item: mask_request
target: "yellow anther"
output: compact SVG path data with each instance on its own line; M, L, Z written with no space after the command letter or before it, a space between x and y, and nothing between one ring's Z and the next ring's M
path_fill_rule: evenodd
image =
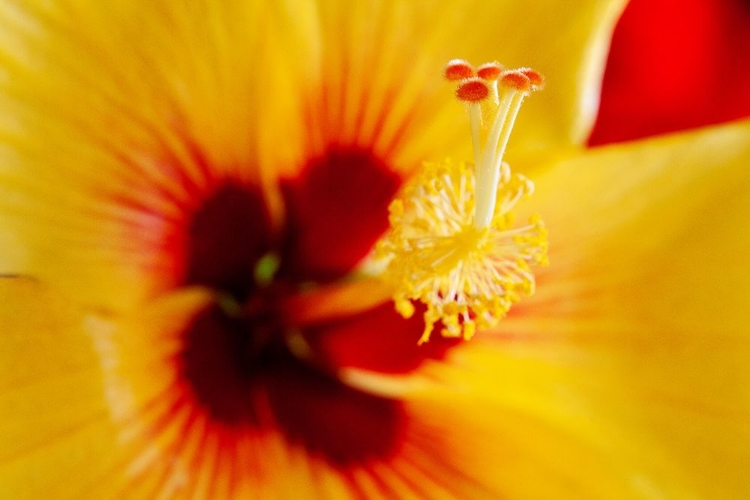
M546 262L546 234L540 218L532 218L526 226L513 227L513 218L509 213L530 181L512 173L508 181L497 186L497 196L510 202L497 205L491 227L479 230L473 224L475 201L475 180L473 170L465 163L456 164L447 160L439 164L425 164L421 172L405 186L399 198L392 203L397 208L391 211L391 228L377 247L378 256L389 260L384 277L394 285L396 310L406 318L415 313L410 301L420 301L426 305L425 331L420 342L427 341L437 321L443 322L441 332L444 336L470 338L477 330L494 326L513 304L534 290L534 278L529 265Z

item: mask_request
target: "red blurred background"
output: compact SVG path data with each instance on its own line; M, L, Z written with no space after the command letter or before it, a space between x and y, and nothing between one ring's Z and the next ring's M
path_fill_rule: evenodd
M600 113L589 141L591 146L633 139L732 120L750 115L750 0L631 0L616 29L604 78Z

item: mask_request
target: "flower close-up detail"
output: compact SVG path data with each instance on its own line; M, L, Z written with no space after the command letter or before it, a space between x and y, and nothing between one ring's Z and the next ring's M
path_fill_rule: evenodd
M458 80L456 96L466 104L474 143L474 167L445 161L443 165L425 164L421 173L409 181L402 194L389 206L391 227L379 247L379 254L388 261L387 278L394 282L396 309L408 320L415 310L409 299L419 300L428 307L424 315L425 328L419 344L428 341L435 323L439 321L445 326L440 331L444 336L470 339L478 327L484 329L493 327L522 296L533 293L535 282L528 263L547 263L546 231L539 216L533 216L526 226L512 227L512 211L518 200L533 193L533 183L522 175L512 174L503 157L514 124L524 98L532 91L542 89L543 77L533 70L523 69L504 71L499 63L487 63L476 70L465 60L452 60L448 64L444 73L449 80Z
M640 98L617 81L619 45L609 49L626 0L479 1L197 0L176 1L0 0L0 498L5 499L539 499L730 499L750 496L750 259L750 122L730 106L706 118L648 120L662 80L631 75L654 95ZM626 106L617 97L644 103L643 109Z

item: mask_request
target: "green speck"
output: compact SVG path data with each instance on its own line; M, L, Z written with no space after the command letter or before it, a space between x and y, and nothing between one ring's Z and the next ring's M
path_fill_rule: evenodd
M261 287L266 287L271 283L279 267L280 263L279 257L274 253L268 252L258 260L254 269L254 277L257 284Z

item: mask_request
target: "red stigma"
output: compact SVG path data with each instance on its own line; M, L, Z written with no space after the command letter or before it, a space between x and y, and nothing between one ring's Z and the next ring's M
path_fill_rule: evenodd
M489 89L486 83L481 78L470 78L460 83L456 90L456 95L459 100L469 102L479 102L487 98L489 94Z
M504 69L502 65L496 62L490 62L482 65L477 68L477 76L483 79L488 80L497 80Z
M450 81L457 81L469 78L475 76L475 72L473 66L465 60L455 59L448 62L444 71L445 78Z
M531 79L523 73L519 71L509 71L504 74L501 80L502 85L506 87L512 88L521 91L526 91L530 90L531 86Z
M541 90L544 86L545 80L543 75L537 71L533 69L525 69L521 71L530 81L532 90Z

